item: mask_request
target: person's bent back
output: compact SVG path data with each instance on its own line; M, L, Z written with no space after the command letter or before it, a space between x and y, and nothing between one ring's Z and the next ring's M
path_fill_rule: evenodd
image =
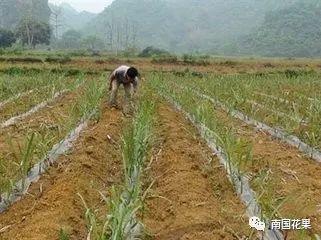
M117 107L117 95L120 85L124 85L125 95L125 100L127 104L130 99L131 99L131 89L133 85L134 94L135 93L136 93L138 87L138 83L139 79L138 80L139 73L137 69L133 67L122 65L113 71L109 78L109 89L111 92L109 103L109 105L113 107Z

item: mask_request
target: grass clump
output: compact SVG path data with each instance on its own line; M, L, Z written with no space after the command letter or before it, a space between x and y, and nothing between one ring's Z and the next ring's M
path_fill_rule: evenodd
M74 114L82 116L84 118L88 118L94 111L95 113L95 118L98 119L100 115L99 106L101 100L105 94L105 89L103 77L102 77L98 80L93 80L87 81L85 87L84 92L80 92L79 95L80 100L79 101L75 107L74 112Z
M67 230L61 229L60 229L58 238L60 239L58 240L70 240L70 236L69 236L68 232L65 231Z

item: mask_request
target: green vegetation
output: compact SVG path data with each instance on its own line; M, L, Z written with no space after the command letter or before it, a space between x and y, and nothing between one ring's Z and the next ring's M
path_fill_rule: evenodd
M171 54L167 51L157 48L150 46L146 48L140 52L138 56L141 57L148 57L163 56L167 56Z
M307 1L299 1L287 8L271 12L267 14L263 23L260 27L244 39L244 43L240 47L240 51L247 54L266 56L302 57L317 57L321 56L321 31L319 26L321 25L321 8L320 1L316 0L311 0Z
M11 46L16 40L16 39L13 32L9 30L4 29L0 29L0 48L6 48Z
M145 57L163 57L169 55L168 51L176 53L198 53L239 56L240 55L292 57L316 57L321 56L321 47L320 43L321 35L319 28L320 23L320 4L318 0L293 0L284 2L275 0L267 0L257 1L253 0L239 1L232 0L196 1L190 0L186 1L180 0L170 1L160 0L116 0L100 14L92 14L88 12L78 12L69 5L64 3L59 6L49 4L52 12L50 25L55 37L52 37L48 26L50 13L48 3L42 0L19 2L15 0L5 0L1 6L4 10L0 12L0 28L4 29L0 35L0 47L8 47L13 45L14 50L22 46L14 43L16 39L29 47L51 43L51 47L55 49L90 49L95 55L98 50L106 50L118 54L123 51L128 55L136 55L139 49L144 49L138 56ZM14 39L8 30L12 30L15 34ZM34 4L31 10L30 3Z
M91 20L96 16L96 14L89 12L85 11L79 12L72 7L72 6L67 3L63 2L59 5L55 5L49 2L49 6L51 10L53 13L53 15L51 19L51 24L54 26L56 23L56 18L59 23L60 26L58 30L58 37L59 37L66 32L70 30L80 30ZM57 38L56 34L55 37Z
M251 77L249 80L249 75L243 79L242 75L230 76L214 76L218 79L209 78L197 78L187 74L183 77L178 77L172 74L167 74L154 73L150 75L150 86L166 99L176 104L191 116L194 120L205 132L206 136L213 139L212 141L221 148L228 160L227 165L228 172L232 176L231 181L242 178L242 176L249 180L251 187L256 193L256 199L262 210L262 216L265 220L285 217L284 214L285 205L291 204L297 195L295 192L287 194L286 196L275 190L280 185L279 178L272 177L274 167L269 166L269 164L263 163L259 153L254 153L252 147L252 143L243 131L241 127L238 127L239 123L233 123L233 117L224 112L219 104L215 104L211 101L198 95L195 91L201 86L203 87L202 91L207 95L212 97L216 94L221 97L223 94L230 95L237 91L239 86L232 79L237 78L239 84L243 84L241 90L228 99L231 104L240 101L245 102L238 94L245 90L244 97L250 92L243 88L244 83L240 80L255 82ZM298 239L313 239L312 235L307 231L300 231ZM266 82L259 79L255 84L267 84ZM229 92L224 92L229 88L233 89ZM226 89L221 87L225 85L229 85ZM227 98L223 101L227 104ZM270 86L275 86L270 82ZM215 83L215 87L211 86ZM232 108L233 105L228 105Z
M58 86L71 81L64 79L64 74L52 74L48 72L40 73L25 73L20 74L17 69L17 74L0 74L0 101L4 101L17 95L26 92L33 90L37 88L40 89L47 86L53 85Z
M227 126L223 120L216 114L212 103L197 96L189 89L180 89L169 81L165 80L165 76L156 74L152 76L152 87L158 90L162 95L167 96L182 106L184 110L191 114L199 124L202 124L214 133L216 140L215 140L220 147L225 150L227 156L230 161L230 166L238 170L238 174L241 175L246 171L247 166L252 164L252 153L251 144L244 139L237 137L235 131L231 127Z
M122 150L124 174L124 182L122 186L113 186L109 197L102 196L106 203L108 214L104 219L98 219L96 212L90 209L81 197L86 209L86 215L90 239L111 240L136 239L142 234L142 227L137 218L138 211L142 209L142 203L143 194L141 178L143 169L145 165L145 161L151 146L152 137L153 116L155 109L154 103L150 101L149 93L144 93L137 108L137 112L128 129L123 133L122 142Z
M265 0L261 1L247 0L242 2L233 0L215 0L211 1L175 0L176 1L154 0L149 1L141 0L116 0L101 13L91 21L85 29L91 34L97 34L101 37L105 37L107 29L108 47L114 50L125 49L133 45L142 48L152 45L158 48L165 49L174 52L201 52L224 53L225 49L231 50L234 55L238 53L234 52L233 41L243 35L251 33L252 29L258 27L263 20L266 12L289 5L292 1L286 2ZM118 37L112 31L120 33Z
M38 22L49 23L50 11L48 5L48 1L44 0L2 0L0 4L0 28L10 29L12 30L16 28L16 27L22 19L29 18L33 19Z
M49 45L51 36L51 31L50 27L48 23L40 22L32 18L28 17L19 21L19 22L16 28L16 34L17 38L21 40L22 44L26 45L30 47L35 48L36 45L41 44Z
M53 112L48 116L43 119L25 122L23 130L16 133L12 133L9 128L8 132L3 131L3 137L8 148L0 154L0 193L11 192L15 186L16 181L25 178L27 174L34 165L45 158L54 145L61 141L81 122L92 117L95 112L95 118L99 117L98 111L100 103L103 97L103 93L105 89L104 80L103 76L97 81L88 80L85 86L80 85L83 81L79 81L75 80L69 85L70 89L76 92L73 102L63 108L59 108L59 112ZM8 151L12 154L7 154Z
M224 103L232 109L237 109L252 117L273 127L283 129L289 133L297 136L303 141L310 145L320 149L321 145L320 118L320 108L321 96L317 90L321 87L318 80L319 75L313 72L304 72L291 75L287 71L284 73L268 74L264 75L250 74L222 76L218 75L212 75L200 77L187 73L182 77L174 75L168 75L167 78L178 85L186 85ZM195 82L198 83L196 87Z
M94 35L85 35L82 33L78 31L74 30L70 29L72 30L68 30L62 34L61 38L55 42L56 47L60 49L90 49L91 51L99 49L104 49L104 41L100 38Z
M61 229L59 233L59 240L70 240L69 234L63 229Z

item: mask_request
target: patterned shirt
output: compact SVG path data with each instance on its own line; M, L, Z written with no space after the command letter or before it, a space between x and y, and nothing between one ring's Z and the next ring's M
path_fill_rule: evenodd
M114 70L110 77L111 81L115 80L119 83L117 84L125 84L132 83L135 88L137 87L138 83L138 77L131 81L126 78L126 76L127 72L130 67L123 65Z

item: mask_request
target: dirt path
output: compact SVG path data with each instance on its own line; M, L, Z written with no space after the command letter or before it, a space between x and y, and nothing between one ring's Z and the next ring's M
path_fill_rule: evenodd
M167 105L162 105L159 109L157 132L161 138L160 151L153 163L150 174L151 178L150 181L157 179L152 189L151 194L147 201L146 212L143 221L155 239L159 240L186 239L200 240L209 239L235 239L244 237L249 235L248 219L245 215L245 208L238 199L231 184L227 179L225 171L201 139L194 128L185 120L181 114L176 112ZM212 165L208 164L208 160L212 160Z
M77 193L80 193L85 199L90 207L95 208L102 204L98 191L106 192L109 186L120 181L121 169L121 156L116 147L120 140L121 127L123 120L120 112L104 108L100 122L90 125L87 131L83 133L73 152L69 155L59 159L56 165L49 170L48 174L44 175L38 183L33 185L29 191L29 194L22 200L13 205L8 211L0 215L0 229L7 226L11 226L0 235L0 239L9 240L15 239L24 240L37 240L41 239L52 240L57 240L61 229L65 230L69 234L71 239L77 240L86 238L87 232L84 217L85 210ZM108 134L114 140L112 141L108 140Z

